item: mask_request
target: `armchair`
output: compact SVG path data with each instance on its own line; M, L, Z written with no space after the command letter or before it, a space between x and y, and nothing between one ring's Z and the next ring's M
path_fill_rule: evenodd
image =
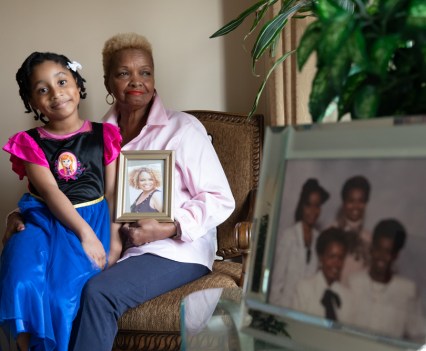
M232 215L222 224L217 229L218 250L216 254L223 259L215 261L212 272L197 280L160 296L126 312L119 320L119 329L112 351L143 351L147 350L166 351L180 350L180 304L184 297L192 292L203 289L212 288L242 287L244 279L245 264L249 249L251 223L254 207L255 193L259 178L263 139L263 115L257 115L248 120L246 116L221 112L192 110L187 112L195 116L202 122L211 138L231 187L236 203L236 208Z

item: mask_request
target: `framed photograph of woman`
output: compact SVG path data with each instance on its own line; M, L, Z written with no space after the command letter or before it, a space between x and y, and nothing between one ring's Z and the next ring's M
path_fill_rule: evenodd
M338 350L349 340L357 343L356 349L372 349L379 345L417 350L425 347L426 329L426 280L422 270L426 263L426 197L423 191L426 174L426 125L423 119L388 119L377 121L358 121L328 125L317 125L266 129L264 155L256 204L253 234L254 238L245 303L253 322L245 329L257 334L263 334L267 340L277 337L277 342L292 349ZM268 320L285 325L292 331L290 340L284 331L268 330L263 323L258 323L252 318L260 313ZM314 332L320 338L311 342L303 336ZM326 340L340 339L342 344L335 346Z
M117 181L116 214L116 220L120 222L132 222L144 218L153 218L161 222L173 222L173 199L174 161L174 152L170 150L151 151L121 151L119 158L119 163Z

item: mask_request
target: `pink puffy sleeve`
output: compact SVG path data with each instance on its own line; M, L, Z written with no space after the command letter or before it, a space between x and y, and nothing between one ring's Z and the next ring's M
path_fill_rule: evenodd
M122 139L119 128L109 123L103 123L104 150L104 159L105 165L109 164L117 158L120 152L121 148L121 143Z
M36 164L49 168L49 165L45 157L44 153L38 144L25 132L19 132L11 137L3 148L4 151L10 153L10 160L12 163L12 170L19 175L19 178L22 179L26 175L24 161Z

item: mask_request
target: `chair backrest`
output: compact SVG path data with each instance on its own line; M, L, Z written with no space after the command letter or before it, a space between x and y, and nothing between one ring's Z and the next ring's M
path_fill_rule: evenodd
M185 111L198 118L205 127L208 133L212 138L212 142L220 160L226 175L236 202L236 208L232 215L222 224L218 228L218 255L227 259L241 255L236 246L236 240L234 236L234 227L239 222L246 221L250 206L248 198L252 190L257 188L260 174L260 165L262 152L264 119L262 115L255 115L249 119L246 115L233 114L224 112L197 110Z

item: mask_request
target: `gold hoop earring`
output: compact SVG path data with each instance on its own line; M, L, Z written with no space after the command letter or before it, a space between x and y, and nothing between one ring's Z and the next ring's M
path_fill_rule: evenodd
M115 101L115 97L111 94L109 93L107 94L105 99L107 104L109 105L113 105ZM108 99L112 99L112 101L110 100Z

